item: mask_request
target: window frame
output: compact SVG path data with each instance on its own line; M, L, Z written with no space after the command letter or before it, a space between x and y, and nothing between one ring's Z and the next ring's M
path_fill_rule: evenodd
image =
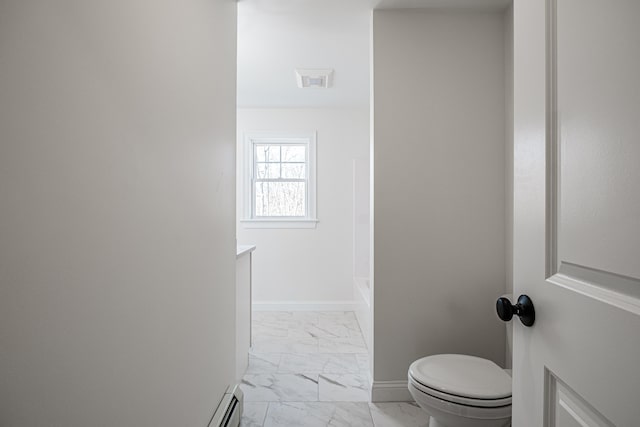
M301 132L297 133L285 132L243 132L243 150L244 156L241 190L242 188L243 214L240 223L246 228L315 228L318 221L316 214L317 205L316 194L316 132ZM256 159L256 145L306 145L305 174L306 189L305 193L306 199L306 217L283 217L275 216L255 217L255 177L257 164ZM290 179L295 181L300 179Z

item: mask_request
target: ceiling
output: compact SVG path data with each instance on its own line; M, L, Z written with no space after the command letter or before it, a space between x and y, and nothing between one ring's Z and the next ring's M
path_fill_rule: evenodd
M338 108L367 107L369 102L370 78L369 74L370 24L372 9L449 7L500 8L510 4L510 0L278 0L238 0L238 107L275 108L324 107ZM326 89L313 88L300 89L296 86L294 68L334 68L333 87Z

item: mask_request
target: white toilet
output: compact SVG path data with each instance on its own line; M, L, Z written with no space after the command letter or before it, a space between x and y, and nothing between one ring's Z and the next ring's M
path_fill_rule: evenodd
M453 354L442 354L427 357L417 360L411 364L408 374L410 393L421 408L431 416L429 427L505 427L511 424L511 376L492 361L472 356Z

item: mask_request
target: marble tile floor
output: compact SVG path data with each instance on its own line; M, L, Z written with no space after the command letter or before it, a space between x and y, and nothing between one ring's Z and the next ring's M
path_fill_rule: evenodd
M241 384L245 399L241 427L280 427L309 426L424 427L428 426L428 416L414 403L369 403L369 360L366 346L354 312L253 312L253 344L249 358L249 366Z

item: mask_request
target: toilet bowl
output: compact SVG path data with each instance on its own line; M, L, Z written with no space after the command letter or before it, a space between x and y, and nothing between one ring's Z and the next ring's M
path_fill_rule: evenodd
M472 356L455 354L443 354L430 356L417 360L411 364L408 374L409 391L419 406L430 415L430 427L505 427L511 424L511 376L492 361Z

